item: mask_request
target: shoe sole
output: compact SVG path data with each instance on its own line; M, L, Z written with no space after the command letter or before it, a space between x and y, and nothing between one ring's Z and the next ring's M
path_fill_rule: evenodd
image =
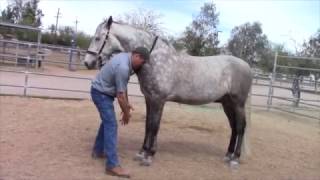
M124 178L130 178L130 175L120 175L113 172L107 170L105 173L108 175L119 177Z

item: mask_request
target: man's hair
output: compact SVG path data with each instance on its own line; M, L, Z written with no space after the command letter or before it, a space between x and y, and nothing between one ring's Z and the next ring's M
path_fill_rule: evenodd
M145 60L149 60L150 56L149 50L147 48L143 47L137 47L136 49L131 52L134 53L138 54Z

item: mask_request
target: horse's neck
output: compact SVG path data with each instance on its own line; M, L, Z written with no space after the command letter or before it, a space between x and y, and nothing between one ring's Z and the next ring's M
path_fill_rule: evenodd
M135 49L135 48L139 46L143 46L149 49L151 48L153 41L153 36L150 34L142 30L134 28L130 26L117 24L115 27L115 29L114 34L117 36L121 43L124 47L126 51L131 51Z
M139 46L141 46L145 47L150 50L155 40L156 36L153 35L143 30L139 29L129 26L121 24L116 24L114 27L114 32L113 32L117 37L124 49L128 52L132 51ZM155 52L152 54L156 54L156 58L157 57L155 61L160 61L162 62L158 64L164 63L174 58L175 60L179 58L174 47L165 42L160 38L159 37L156 43L152 52ZM170 56L166 55L170 54Z

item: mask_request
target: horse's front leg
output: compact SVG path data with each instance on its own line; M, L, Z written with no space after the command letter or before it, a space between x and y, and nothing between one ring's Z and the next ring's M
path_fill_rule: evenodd
M150 100L146 100L147 112L146 126L145 133L145 137L143 145L141 151L137 154L137 158L141 160L141 165L147 165L145 166L151 165L152 161L152 157L155 155L157 148L157 135L159 130L161 118L163 110L164 105L165 103L161 101Z
M134 159L134 160L141 161L145 158L145 153L146 155L144 148L146 145L147 140L148 142L148 135L147 137L148 131L148 124L150 117L151 114L150 109L151 109L150 106L150 99L149 101L146 97L145 99L146 107L146 117L145 130L145 134L143 144L140 150L136 155Z

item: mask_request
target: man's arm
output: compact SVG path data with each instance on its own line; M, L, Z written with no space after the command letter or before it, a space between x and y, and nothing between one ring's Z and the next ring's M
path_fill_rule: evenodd
M127 93L127 88L129 77L129 70L128 68L118 67L115 72L115 80L117 95L118 102L122 111L122 116L121 120L124 125L127 124L128 124L130 117L130 106L128 102Z
M125 95L126 93L126 98L129 108L129 110L134 110L134 109L130 103L129 101L128 94L128 90L126 90Z
M129 104L127 100L126 93L124 92L118 92L117 95L118 102L122 111L122 116L121 120L124 125L127 124L128 124L130 117L131 117L130 112L130 108Z

